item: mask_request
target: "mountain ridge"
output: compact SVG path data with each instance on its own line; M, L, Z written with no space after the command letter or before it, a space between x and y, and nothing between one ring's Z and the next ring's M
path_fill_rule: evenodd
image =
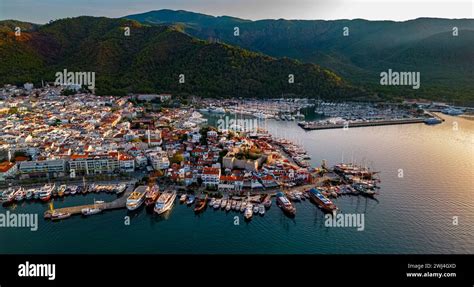
M158 10L147 12L146 20L139 14L125 16L125 18L153 24L165 22L169 24L180 23L186 33L201 39L227 43L275 57L289 57L305 62L314 63L334 71L355 85L359 85L382 92L389 92L400 96L423 97L457 103L474 105L474 84L468 80L468 75L474 75L474 65L467 69L457 69L456 64L465 62L473 57L474 51L462 49L463 54L453 52L459 46L455 41L460 39L469 45L474 41L474 19L454 19L421 17L416 19L403 21L339 20L297 20L271 19L234 21L235 18L221 18L193 12L187 22L187 12L182 10L177 13L169 10ZM397 87L385 87L378 85L380 72L391 69L422 71L422 84L420 90L415 91L409 88ZM431 46L446 47L425 58L423 41L433 36ZM414 63L409 64L413 58L408 52L423 56ZM235 37L232 31L236 25L240 28L240 35ZM343 27L349 27L349 37L343 37ZM458 37L452 35L454 26L458 27ZM198 22L202 18L206 18L205 22ZM443 59L454 59L447 62Z
M337 75L314 64L305 64L290 58L279 59L222 43L209 43L182 32L174 26L141 24L136 21L125 19L113 19L102 17L81 16L81 17L61 19L39 27L32 32L22 32L21 41L9 32L0 32L0 60L8 64L0 67L0 84L19 83L30 81L37 83L43 79L53 81L55 72L65 69L72 71L96 71L97 94L114 94L121 95L133 92L145 93L164 92L187 95L210 96L274 97L283 94L332 99L343 98L364 97L369 95L364 91L349 85ZM124 37L124 26L131 26L130 37ZM295 84L289 84L287 76L291 73L295 75ZM178 83L180 74L185 74L185 84Z

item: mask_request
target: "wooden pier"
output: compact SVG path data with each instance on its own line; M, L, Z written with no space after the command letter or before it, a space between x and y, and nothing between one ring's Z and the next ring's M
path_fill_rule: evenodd
M102 210L109 210L125 208L127 199L134 189L134 184L129 185L122 196L112 201L103 203L74 206L55 209L53 211L63 213L68 213L72 215L82 214L82 210L86 208L98 208ZM51 209L44 212L44 218L49 218L52 213Z

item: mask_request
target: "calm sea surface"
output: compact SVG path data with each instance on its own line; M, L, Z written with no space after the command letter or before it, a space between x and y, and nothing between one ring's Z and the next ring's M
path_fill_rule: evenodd
M176 202L174 209L164 218L152 215L143 210L131 214L124 210L110 211L87 218L75 217L59 222L43 221L42 214L47 208L46 204L26 202L8 208L10 212L39 214L39 229L35 232L20 228L0 228L0 253L233 253L306 253L310 254L319 253L465 253L474 254L474 120L442 115L447 120L443 124L432 126L421 124L358 128L350 128L346 131L341 130L303 131L296 123L270 120L266 122L266 128L273 134L291 139L303 145L312 157L311 164L319 166L324 158L331 165L343 160L364 163L380 171L381 187L377 200L354 196L344 196L334 200L342 213L365 213L365 231L358 231L354 228L334 228L324 227L324 214L308 201L296 203L297 215L294 219L287 218L274 204L263 217L257 215L247 224L243 219L243 214L210 209L199 215L195 215L192 209ZM70 196L54 202L56 207L92 203L94 199L111 200L115 195L99 194ZM130 225L123 224L127 215L131 217ZM458 226L452 223L456 215L458 219ZM0 212L5 213L7 209L1 206ZM236 215L240 222L236 226ZM402 169L403 177L398 176Z

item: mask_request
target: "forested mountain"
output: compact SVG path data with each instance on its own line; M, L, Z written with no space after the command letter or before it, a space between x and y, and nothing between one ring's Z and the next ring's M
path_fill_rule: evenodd
M96 93L121 95L131 92L167 93L220 97L226 96L259 97L275 97L283 94L332 99L366 98L373 96L359 89L350 86L336 74L313 64L305 64L293 59L279 59L226 44L199 40L181 31L179 27L163 25L145 25L132 20L89 17L83 17L58 20L48 24L39 26L23 23L8 21L0 21L0 84L49 81L54 81L56 72L64 71L96 72ZM13 27L20 24L24 27L20 36L15 36ZM130 36L125 36L125 27L130 27ZM289 74L294 75L294 83L289 83ZM179 83L180 74L184 74L184 83Z
M125 17L145 23L165 24L179 24L185 32L202 39L224 42L276 57L287 57L317 64L332 70L354 84L366 86L376 90L398 95L422 97L474 105L474 48L474 19L453 19L421 18L404 22L386 21L369 21L360 19L348 20L265 20L253 21L224 16L217 17L184 11L159 10ZM389 69L400 71L413 71L421 73L421 88L415 91L409 87L387 87L379 85L380 73ZM235 37L234 28L239 27L239 35ZM348 30L348 37L343 34L346 26ZM452 36L455 29L458 36Z

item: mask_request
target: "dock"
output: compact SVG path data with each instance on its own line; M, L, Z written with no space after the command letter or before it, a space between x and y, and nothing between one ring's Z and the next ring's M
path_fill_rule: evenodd
M392 125L409 124L424 123L425 118L415 118L411 119L390 120L378 121L354 122L343 123L339 124L319 124L315 123L299 124L303 129L308 130L336 129L345 127L348 128L360 127L375 126Z
M134 184L128 186L123 195L112 201L96 204L91 204L75 206L60 208L54 209L55 212L68 213L74 215L82 214L82 209L89 208L98 208L102 210L109 210L125 208L127 199L134 189ZM44 218L49 218L52 212L50 209L44 212Z

